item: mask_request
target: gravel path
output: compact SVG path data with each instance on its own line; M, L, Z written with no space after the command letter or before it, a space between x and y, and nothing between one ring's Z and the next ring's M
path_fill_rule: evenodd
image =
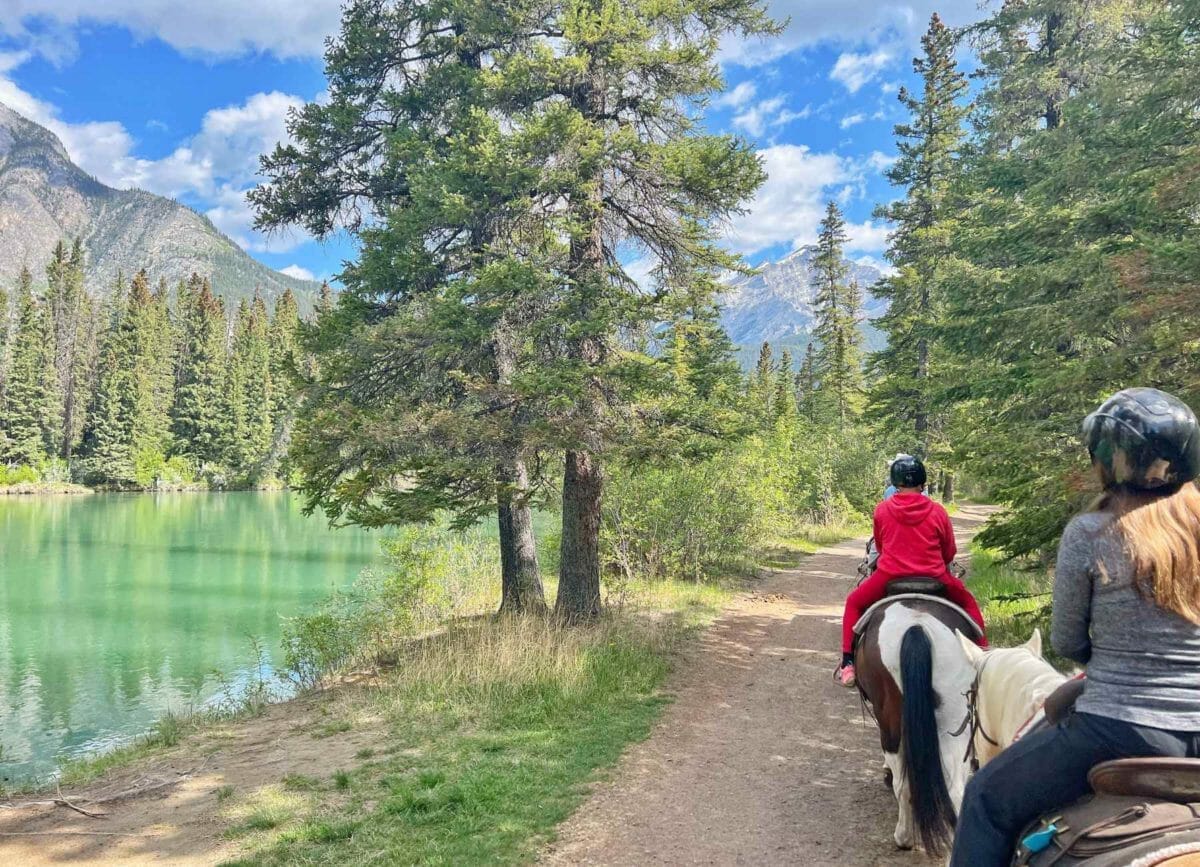
M564 827L542 861L547 864L662 865L925 865L933 863L918 853L897 852L892 841L897 806L885 783L876 727L862 712L857 694L834 685L842 601L852 587L863 544L855 541L827 548L803 561L799 568L777 572L733 603L689 653L671 686L676 698L649 739L628 751L609 782L600 785ZM981 524L988 512L967 506L954 519L962 544Z

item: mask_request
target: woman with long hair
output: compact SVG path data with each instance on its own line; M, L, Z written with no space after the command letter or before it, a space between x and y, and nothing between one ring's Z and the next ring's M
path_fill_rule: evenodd
M951 867L1002 867L1009 864L1021 830L1040 814L1078 799L1088 791L1087 774L1094 765L1112 759L1149 756L1200 757L1200 492L1195 481L1200 472L1200 425L1191 409L1176 398L1153 388L1132 388L1114 394L1083 422L1084 441L1105 491L1091 509L1070 521L1060 541L1053 595L1051 642L1059 653L1087 666L1086 686L1072 713L1055 727L1031 734L1001 753L973 778L963 798Z

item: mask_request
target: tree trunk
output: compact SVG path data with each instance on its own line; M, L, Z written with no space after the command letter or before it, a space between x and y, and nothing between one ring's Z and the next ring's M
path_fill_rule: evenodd
M498 500L498 520L502 573L502 590L501 613L544 613L546 608L530 508L525 498L528 487L528 472L523 460L517 459L509 471L514 491L502 493Z
M943 472L942 479L942 502L948 504L954 502L954 478L952 473L948 472Z
M603 475L599 462L586 450L567 451L563 486L562 533L560 557L559 585L555 607L555 614L569 623L593 619L600 614L600 569L599 546L600 513Z

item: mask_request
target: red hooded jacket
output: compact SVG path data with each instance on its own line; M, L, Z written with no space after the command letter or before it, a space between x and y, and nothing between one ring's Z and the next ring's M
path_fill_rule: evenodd
M880 503L874 512L874 539L880 555L877 570L893 578L906 577L941 577L947 574L947 564L956 557L957 549L951 522L945 508L922 494L901 492Z

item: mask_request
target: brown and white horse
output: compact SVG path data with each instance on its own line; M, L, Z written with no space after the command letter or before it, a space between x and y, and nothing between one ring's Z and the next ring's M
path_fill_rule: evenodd
M894 836L897 847L909 850L918 840L928 853L938 855L950 842L962 796L971 771L969 758L972 729L968 697L976 673L955 632L973 633L974 626L964 613L935 599L905 596L889 599L869 611L854 654L859 690L870 706L879 728L881 744L900 812Z

